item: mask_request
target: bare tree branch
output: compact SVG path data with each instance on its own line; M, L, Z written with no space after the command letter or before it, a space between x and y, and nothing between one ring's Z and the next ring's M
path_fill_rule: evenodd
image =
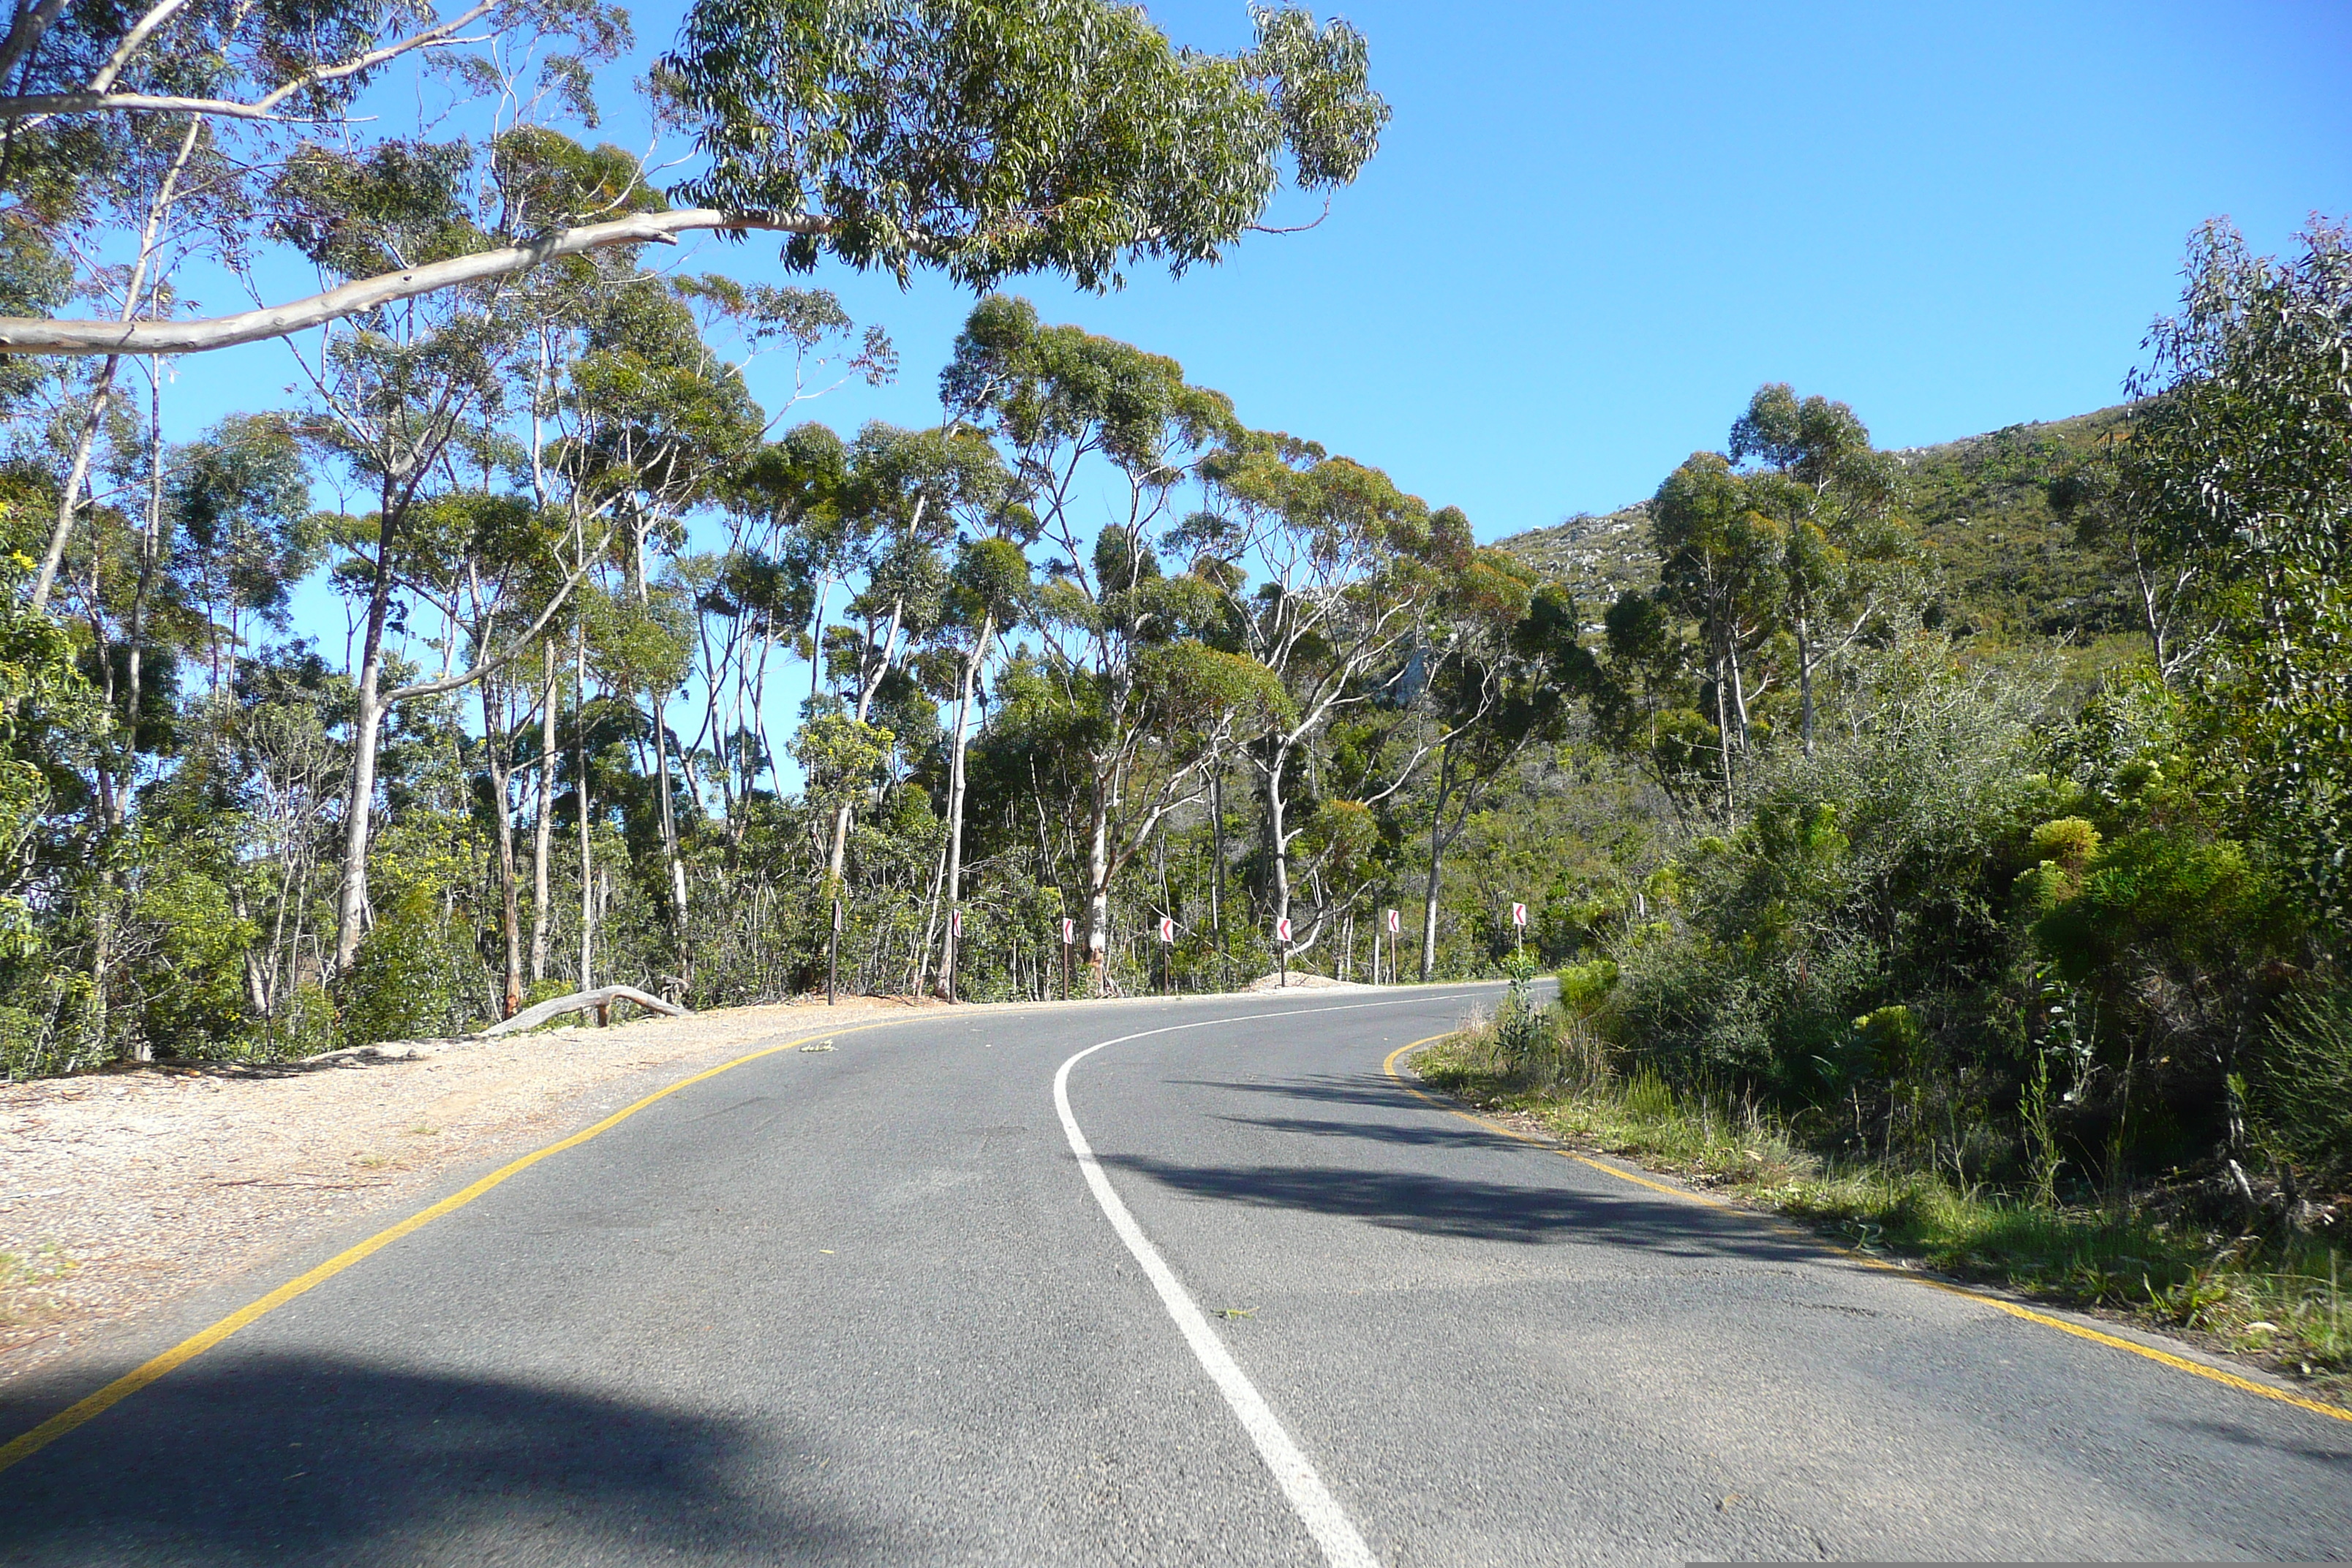
M510 639L505 649L457 674L395 688L380 698L380 708L387 712L394 703L460 689L509 663L530 647L553 618L572 592L602 557L603 551L611 542L615 531L609 528L594 550L583 553L582 564L573 571L530 626L519 637Z
M677 234L698 230L767 230L815 236L831 232L832 220L819 216L732 214L706 207L641 215L565 229L526 245L510 246L353 281L300 300L206 320L183 321L102 321L0 317L0 353L81 355L201 353L286 335L404 299L527 269L553 259L616 245L676 242Z
M112 85L154 29L183 6L184 0L163 0L126 36L113 56L83 89L67 92L0 96L0 121L38 124L61 116L104 112L172 112L219 118L269 120L283 101L314 87L356 76L415 50L468 41L453 39L457 30L489 13L496 0L481 0L463 13L390 44L299 74L254 101L111 91Z

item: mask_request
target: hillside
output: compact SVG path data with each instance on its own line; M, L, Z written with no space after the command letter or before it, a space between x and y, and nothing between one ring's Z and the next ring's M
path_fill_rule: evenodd
M1571 586L1580 604L1595 612L1628 589L1646 590L1657 581L1658 563L1648 531L1649 501L1643 500L1606 514L1578 513L1553 526L1524 532L1498 541L1498 547L1536 566L1544 575Z
M2126 585L2105 553L2082 548L2048 504L2047 482L2070 461L2088 452L2121 426L2126 410L2119 405L2058 421L2019 425L1946 443L1896 451L1906 474L1902 503L1937 572L1944 596L1935 614L1959 630L1996 637L2054 637L2080 642L2134 628L2133 605ZM1498 544L1570 587L1594 613L1626 589L1646 589L1656 582L1657 562L1648 534L1645 500L1604 514L1582 514L1498 541Z

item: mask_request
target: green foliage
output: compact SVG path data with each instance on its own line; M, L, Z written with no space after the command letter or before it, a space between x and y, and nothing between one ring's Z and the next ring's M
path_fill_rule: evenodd
M2285 1000L2269 1026L2254 1095L2260 1138L2270 1152L2296 1173L2307 1190L2321 1195L2352 1191L2352 989L2297 993Z
M2315 221L2291 258L2255 258L2227 223L2214 221L2193 237L2181 312L2159 323L2151 337L2154 361L2134 377L2138 404L2119 458L2114 508L2142 529L2154 568L2189 584L2183 672L2194 677L2209 746L2227 762L2241 835L2268 840L2314 916L2323 942L2340 952L2352 921L2352 687L2343 679L2352 644L2352 475L2342 456L2352 440L2352 404L2343 368L2352 350L2352 241L2342 226Z
M384 911L362 942L356 961L339 986L339 1009L347 1043L450 1037L469 1031L488 1021L489 974L475 949L472 929L448 921L429 899L414 890Z
M698 131L710 165L681 190L692 200L738 212L824 216L828 229L788 242L786 261L806 268L824 253L899 273L931 264L980 289L1023 271L1060 269L1087 289L1117 285L1123 267L1147 258L1183 268L1213 260L1259 216L1280 182L1285 153L1297 184L1312 191L1347 184L1371 153L1389 110L1366 84L1363 40L1342 22L1318 27L1297 8L1258 11L1256 47L1232 57L1175 49L1140 12L1099 0L698 0L662 68L662 88Z
M1606 1005L1621 977L1621 970L1615 962L1603 957L1561 970L1557 976L1560 1004L1570 1016L1589 1022Z

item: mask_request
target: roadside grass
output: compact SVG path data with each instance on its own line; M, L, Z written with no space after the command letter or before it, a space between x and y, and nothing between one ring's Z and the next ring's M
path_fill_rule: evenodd
M2048 1206L1977 1184L1964 1192L1941 1172L1843 1165L1798 1146L1773 1114L1724 1092L1678 1090L1650 1071L1614 1075L1588 1049L1530 1071L1497 1047L1492 1021L1474 1016L1462 1031L1415 1055L1411 1064L1424 1083L1478 1107L1528 1115L1561 1140L1630 1158L1818 1227L1865 1255L1912 1258L1952 1278L2000 1285L2050 1302L2114 1310L2166 1329L2196 1331L2215 1344L2308 1380L2337 1401L2352 1402L2352 1260L2320 1238L2233 1235L2183 1224L2126 1199L2104 1205Z

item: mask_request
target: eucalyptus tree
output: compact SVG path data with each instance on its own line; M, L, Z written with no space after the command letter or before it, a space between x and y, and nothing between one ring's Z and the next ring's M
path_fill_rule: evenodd
M567 429L558 459L573 494L590 510L612 515L634 615L606 651L606 672L646 708L676 970L682 985L690 980L692 962L687 937L688 890L670 763L673 743L667 710L689 668L685 605L674 579L656 584L653 553L674 554L684 546L688 514L719 501L731 478L757 451L764 420L734 364L719 356L680 292L655 275L637 272L599 292L562 387Z
M2178 673L2202 701L2215 750L2235 766L2234 804L2252 835L2274 842L2326 943L2341 952L2352 923L2352 704L2344 677L2352 651L2352 413L2344 368L2352 362L2352 238L2341 224L2315 222L2286 258L2256 257L2231 226L2216 220L2191 237L2181 308L2150 331L2148 360L2128 384L2136 398L2112 500L2207 628L2184 653Z
M829 427L810 421L772 435L799 405L836 389L855 376L878 386L894 379L898 361L886 331L871 324L860 331L830 290L753 284L707 275L676 279L672 287L703 316L706 341L723 326L743 347L735 374L753 358L784 351L791 354L791 387L780 407L764 414L759 447L722 476L716 497L726 542L715 554L694 564L698 668L705 701L701 726L685 758L709 757L726 826L730 866L740 847L746 806L770 758L767 727L768 671L779 646L811 659L813 689L817 673L815 650L830 591L845 562L834 558L844 544L839 503L847 475L847 447Z
M950 574L938 639L952 658L955 713L950 743L947 812L948 833L941 878L945 950L940 968L942 990L951 996L959 959L966 803L968 795L967 755L982 673L1000 638L1019 626L1034 590L1030 565L1018 537L1026 509L1000 508L1016 536L992 535L963 541Z
M1150 542L1180 489L1237 428L1223 395L1187 383L1177 362L1071 326L1045 326L1028 300L991 295L971 311L940 383L949 412L989 435L1004 452L1018 498L1034 514L1045 576L1034 603L1042 697L1067 714L1084 806L1082 941L1099 984L1108 945L1111 879L1174 808L1195 795L1230 735L1230 718L1211 727L1214 744L1159 744L1171 737L1158 729L1171 710L1153 681L1207 679L1213 648L1195 639L1221 618L1225 596L1218 584L1193 572L1168 577ZM1090 530L1100 481L1112 487L1113 521Z
M1087 288L1114 287L1128 266L1212 263L1258 222L1285 180L1309 193L1346 185L1374 150L1388 108L1368 86L1362 37L1294 7L1257 11L1254 46L1228 56L1177 48L1137 10L1107 0L698 0L652 79L660 116L694 135L702 162L675 193L692 205L621 211L595 204L484 231L467 247L350 275L308 297L200 321L64 321L32 316L0 319L0 351L84 354L191 353L283 335L444 289L467 288L560 258L698 231L782 233L784 265L804 270L824 256L899 275L928 266L980 288L1026 271L1060 271ZM281 111L360 155L403 141L402 129L354 114L353 95L395 62L464 47L489 78L550 34L572 37L553 60L574 109L591 108L589 66L614 57L626 39L619 12L557 0L455 0L422 23L420 8L366 1L291 6L232 0L160 0L149 10L37 0L19 8L0 53L0 76L21 84L0 100L13 180L47 189L114 171L121 125L172 115L193 124L270 127Z
M435 602L446 630L443 664L473 664L482 731L479 751L487 784L502 952L501 1016L510 1016L522 1005L524 942L515 832L514 752L520 731L552 697L539 682L514 674L515 659L497 656L519 626L536 620L567 588L551 533L561 522L535 508L527 495L475 489L438 496L416 509L404 557L411 570L433 572L443 581L410 584L418 598Z
M389 67L486 41L463 30L477 22L524 54L553 30L573 52L570 74L612 58L626 31L595 5L486 3L437 16L427 7L371 0L156 0L151 5L33 3L17 6L0 52L10 90L0 94L0 213L13 227L37 233L72 260L74 292L103 301L110 319L72 322L11 317L0 330L7 352L87 354L98 361L89 375L60 383L79 406L62 458L66 474L49 547L29 593L36 606L47 601L64 542L83 502L82 485L125 358L142 355L154 397L166 379L152 355L209 345L206 328L181 317L173 280L181 261L199 254L248 278L257 249L281 237L270 191L289 163L324 144L399 144L354 115L355 98Z
M1570 696L1584 688L1585 652L1574 599L1555 585L1538 585L1524 564L1483 550L1453 587L1439 616L1439 633L1423 653L1428 720L1438 731L1433 742L1435 763L1428 786L1427 853L1420 950L1420 977L1434 978L1444 858L1475 814L1517 766L1531 745L1559 739Z
M352 762L343 826L342 878L332 970L343 972L354 957L368 920L367 867L381 728L386 712L399 703L461 689L530 646L562 601L552 595L534 625L463 669L384 689L386 639L407 591L426 576L447 577L451 563L434 561L406 536L421 505L461 486L463 455L486 441L509 413L509 366L527 327L513 300L494 288L408 299L328 333L303 363L313 400L305 429L323 454L341 465L375 504L351 522L341 541L352 560L344 580L360 600ZM472 216L481 161L473 148L456 142L385 148L357 159L315 149L280 173L277 192L284 230L327 276L365 275L397 260L463 249L480 232Z
M1339 717L1376 703L1402 704L1411 653L1430 639L1434 611L1476 557L1468 520L1455 508L1435 510L1397 488L1385 473L1290 437L1253 434L1216 454L1203 468L1213 491L1244 519L1221 544L1210 513L1179 531L1185 544L1223 561L1227 624L1240 651L1272 673L1287 698L1274 723L1248 738L1242 753L1259 780L1269 878L1269 918L1278 922L1293 919L1292 846L1309 824L1293 809L1308 751ZM1427 752L1412 747L1385 781L1360 780L1359 805L1371 805L1403 787ZM1311 922L1292 951L1313 948L1334 906L1318 898Z
M823 671L816 648L831 589L852 568L858 531L841 509L849 476L849 447L827 426L809 421L766 443L728 479L725 511L729 537L724 550L709 565L698 602L698 660L708 711L695 750L709 742L726 819L730 856L740 847L748 806L771 752L766 728L768 674L772 650L781 645L810 661L812 696Z
M287 631L292 588L318 563L323 546L319 518L310 500L309 468L291 422L277 415L232 415L171 457L170 503L176 524L173 552L174 570L185 580L192 603L201 608L202 634L210 685L215 695L236 688L239 656L257 628Z
M1822 660L1843 653L1885 607L1883 594L1899 580L1895 571L1906 553L1906 533L1894 515L1895 472L1890 458L1873 449L1868 429L1847 405L1814 395L1800 399L1787 384L1760 386L1731 430L1727 454L1734 464L1753 458L1763 470L1744 477L1750 504L1772 516L1782 534L1780 569L1784 620L1793 634L1797 656L1801 745L1807 755L1813 750L1816 725L1815 672Z
M1709 668L1717 757L1726 819L1734 815L1734 759L1749 745L1753 705L1774 679L1756 658L1780 625L1785 608L1780 569L1788 549L1788 525L1759 509L1745 480L1721 454L1702 451L1686 459L1661 485L1650 512L1653 536L1662 560L1661 581L1654 596L1662 609L1697 623Z
M940 625L948 590L948 564L941 557L960 521L1000 505L1006 481L995 454L985 442L951 427L908 432L877 422L862 430L853 452L843 514L861 522L863 583L846 606L851 624L827 627L823 656L837 687L824 714L833 724L852 726L859 742L887 756L901 738L872 725L876 702L916 641ZM842 888L856 796L845 793L834 805L825 864L827 886Z

